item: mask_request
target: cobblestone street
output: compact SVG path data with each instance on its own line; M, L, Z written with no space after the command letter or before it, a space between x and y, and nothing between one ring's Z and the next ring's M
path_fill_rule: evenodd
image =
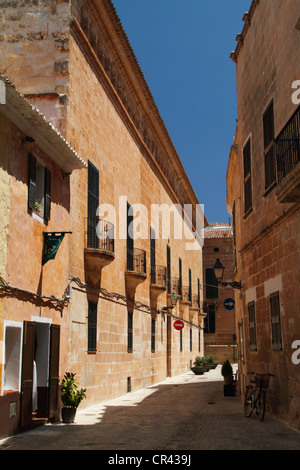
M111 451L134 450L176 451L213 450L300 450L300 433L267 415L263 423L254 415L248 419L243 414L243 407L238 397L223 397L223 381L219 367L201 376L196 376L191 372L165 381L156 385L89 408L78 409L75 423L70 425L62 424L47 425L25 433L0 441L0 450L106 450Z

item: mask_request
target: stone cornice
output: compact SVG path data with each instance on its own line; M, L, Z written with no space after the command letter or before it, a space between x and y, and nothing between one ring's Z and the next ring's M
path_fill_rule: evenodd
M235 51L231 51L230 58L237 64L238 56L244 43L245 38L249 29L251 25L252 18L255 10L258 5L260 0L253 0L249 10L249 12L244 13L243 17L243 21L245 22L243 29L241 33L237 34L236 38L237 44Z
M179 186L184 196L184 202L188 204L200 204L180 159L159 112L153 97L130 44L115 8L111 0L86 0L91 10L96 21L101 23L102 28L105 28L107 37L108 44L129 87L131 92L139 104L139 110L147 121L147 123L160 146L167 161L167 165L173 174L172 180L170 180L170 173L168 176L155 157L151 154L152 159L168 181L168 185L171 185L173 193L177 191L175 186ZM118 106L124 114L124 105L119 98ZM132 122L126 109L125 114L128 122ZM149 149L143 141L143 147L146 147L149 154ZM176 199L180 198L178 192Z

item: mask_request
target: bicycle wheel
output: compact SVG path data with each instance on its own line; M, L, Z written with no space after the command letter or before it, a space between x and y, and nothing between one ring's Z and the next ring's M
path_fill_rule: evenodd
M258 413L260 421L262 421L264 420L265 412L265 399L266 395L264 390L261 390L260 393L258 400Z
M250 388L247 388L245 395L244 402L244 413L246 417L250 417L252 413L253 409L253 390L250 386Z

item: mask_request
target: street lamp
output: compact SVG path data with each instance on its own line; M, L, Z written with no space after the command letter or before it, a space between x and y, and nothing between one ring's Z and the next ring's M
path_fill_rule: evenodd
M161 313L164 314L169 312L169 309L173 309L172 310L176 307L178 297L173 293L170 298L170 305L161 309Z
M235 282L237 281L229 282L220 282L222 281L225 268L222 264L220 260L221 259L217 259L213 269L214 269L214 273L217 280L220 285L225 286L230 286L235 289L241 290L242 288L241 282Z

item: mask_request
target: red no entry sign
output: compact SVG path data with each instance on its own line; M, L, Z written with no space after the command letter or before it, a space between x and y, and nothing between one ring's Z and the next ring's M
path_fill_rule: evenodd
M176 320L174 323L174 328L179 331L183 329L184 327L184 322L180 320Z

